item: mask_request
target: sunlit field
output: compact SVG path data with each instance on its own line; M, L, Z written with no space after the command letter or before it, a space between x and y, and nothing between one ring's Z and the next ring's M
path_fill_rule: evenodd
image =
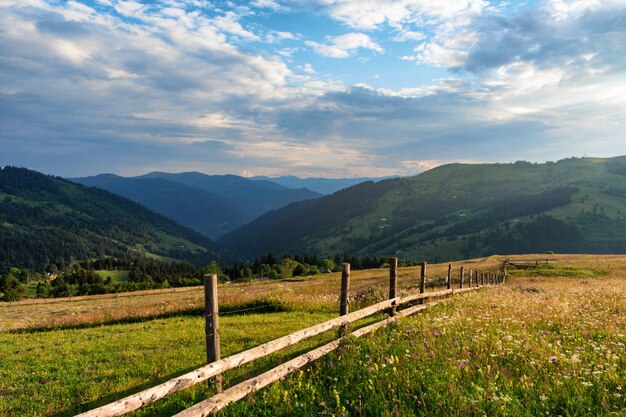
M222 410L221 415L626 415L626 256L583 256L550 255L556 262L523 270L508 269L512 276L504 286L459 295L368 337L348 340L341 349L319 361L309 368ZM203 318L192 313L150 320L151 309L163 303L185 312L201 303L200 291L26 306L1 306L13 314L22 313L22 321L41 330L0 332L0 415L72 415L102 405L154 385L205 363ZM291 280L221 285L220 303L233 306L256 300L270 300L286 310L278 313L238 315L225 312L221 318L222 357L336 316L339 278L336 274ZM385 297L387 270L353 272L351 311ZM334 331L225 375L225 388L335 337ZM211 395L213 389L202 383L130 415L172 415ZM99 325L101 309L119 309L127 302L127 316L137 311L150 311L145 321ZM419 280L419 268L400 269L400 282L403 293L413 292ZM467 269L496 269L498 256L463 263ZM427 269L431 284L442 284L448 265L432 265ZM83 327L42 330L41 327L67 316L69 323L83 323ZM84 311L94 322L70 320ZM536 260L547 255L514 258ZM456 280L460 263L453 268Z
M626 281L613 279L517 278L508 286L465 295L377 333L370 338L349 341L341 351L321 360L312 369L300 373L228 409L224 415L338 415L405 416L428 415L577 416L626 415Z

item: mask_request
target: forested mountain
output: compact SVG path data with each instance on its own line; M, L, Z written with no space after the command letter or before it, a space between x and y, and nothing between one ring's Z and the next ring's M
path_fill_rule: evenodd
M194 188L211 192L222 196L237 204L240 210L246 216L249 221L272 210L280 208L292 203L305 200L319 198L320 194L304 188L292 189L267 181L256 181L234 175L208 175L196 172L174 173L153 172L143 176L133 177L137 179L161 178L176 182Z
M260 176L252 177L251 180L262 181L269 181L290 188L305 188L326 195L332 194L340 190L368 181L379 181L386 178L369 178L365 177L357 178L338 178L334 179L328 178L301 178L289 175L289 176L272 177Z
M75 178L70 180L86 186L97 187L128 198L183 225L191 228L211 238L216 238L252 220L251 215L244 213L238 204L223 196L206 190L195 188L176 182L162 178L147 178L141 179L120 177L112 174L102 174L93 177Z
M207 264L212 260L229 260L224 253L209 239L192 230L182 226L127 199L96 188L87 188L57 177L48 176L25 168L5 167L0 170L0 270L15 267L41 270L51 262L78 260L107 256L123 258L151 257L182 260L198 264Z
M594 158L567 159L555 163L535 164L521 161L513 164L446 165L413 177L363 183L314 201L297 203L269 213L218 240L220 244L244 256L255 256L267 251L327 255L338 253L351 253L357 255L397 255L404 258L419 258L434 261L494 254L553 251L562 252L622 252L626 250L626 156L608 159Z

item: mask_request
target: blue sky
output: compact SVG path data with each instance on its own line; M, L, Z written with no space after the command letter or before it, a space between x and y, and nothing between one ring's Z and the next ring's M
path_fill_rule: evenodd
M477 0L259 0L244 2L199 0L147 1L98 0L86 1L34 0L0 0L0 165L19 165L62 176L79 176L110 172L131 176L153 170L260 175L286 175L337 177L409 175L449 162L544 161L573 156L609 156L626 154L626 0L559 0L516 2Z

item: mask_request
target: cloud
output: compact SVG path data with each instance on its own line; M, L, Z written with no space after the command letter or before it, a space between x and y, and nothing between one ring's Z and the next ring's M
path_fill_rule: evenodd
M393 40L397 42L416 41L420 41L424 40L427 36L424 34L420 32L407 30L402 30L397 35L393 37Z
M482 0L462 0L440 1L418 0L308 0L300 2L320 7L333 18L353 28L369 30L375 29L384 24L394 27L398 27L404 24L409 23L420 25L426 25L443 23L450 24L456 19L464 18L482 12L489 2Z
M3 1L0 12L4 24L0 29L0 164L20 164L68 176L105 172L140 173L155 169L179 171L240 172L242 168L255 174L343 176L408 174L450 160L489 161L513 159L556 159L575 154L611 154L623 148L626 115L626 7L623 1L554 1L537 6L498 10L483 1L297 1L290 2L260 1L244 6L224 1L220 10L202 1L141 3L137 2L51 2ZM287 20L316 9L315 18L329 25L331 33L351 32L316 42L303 39L319 32L291 33L292 25L268 27L268 14L277 9ZM341 69L360 58L359 49L368 50L372 71L351 75L351 85L341 80ZM403 61L387 72L395 52L414 49L402 58L420 63L414 78ZM435 67L437 78L415 82ZM344 60L325 60L313 53Z
M229 11L224 16L220 16L214 19L213 24L219 29L223 32L231 34L248 41L259 41L260 37L253 33L243 28L239 22L237 21L238 17L236 13Z
M311 47L314 51L320 55L333 58L347 58L358 49L367 49L381 54L384 53L384 49L367 35L362 33L348 33L335 37L329 37L326 44L322 44L312 41L305 41L306 45Z

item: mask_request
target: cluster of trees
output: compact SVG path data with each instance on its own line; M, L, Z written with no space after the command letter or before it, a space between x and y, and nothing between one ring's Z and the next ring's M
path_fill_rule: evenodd
M349 262L353 270L376 268L388 266L388 258L364 256L338 255L324 258L317 255L285 255L281 257L269 252L249 264L237 263L222 269L215 261L205 267L199 267L183 262L167 262L143 258L133 260L108 257L69 263L61 261L47 265L42 273L31 275L27 269L12 268L6 273L0 275L0 301L15 301L28 297L28 280L35 282L34 290L36 298L50 298L113 293L141 290L198 285L202 284L204 274L213 273L218 274L220 281L228 281L261 278L276 279L321 274L340 270L343 262ZM412 261L402 260L401 265L413 265Z
M202 275L212 267L216 267L215 263L208 267L200 269L190 264L182 262L165 262L142 258L133 260L112 258L108 257L95 260L77 262L72 264L68 264L62 261L47 266L45 270L48 276L57 276L51 280L47 279L38 283L36 289L36 298L61 297L114 293L141 290L198 285L202 283ZM123 280L117 280L113 278L115 271L127 271L127 277ZM111 275L97 272L102 270L111 271Z
M0 301L17 301L27 297L28 295L28 289L27 284L29 279L29 275L28 271L15 268L11 268L8 273L0 274Z
M252 264L237 263L224 269L222 274L232 280L236 280L260 278L268 278L272 279L314 275L322 273L340 271L344 262L350 263L352 270L370 269L388 266L389 257L368 256L362 257L344 254L337 254L332 257L323 258L317 255L294 255L286 254L279 258L274 253L269 253L258 258ZM401 266L407 266L415 264L412 260L401 260Z

